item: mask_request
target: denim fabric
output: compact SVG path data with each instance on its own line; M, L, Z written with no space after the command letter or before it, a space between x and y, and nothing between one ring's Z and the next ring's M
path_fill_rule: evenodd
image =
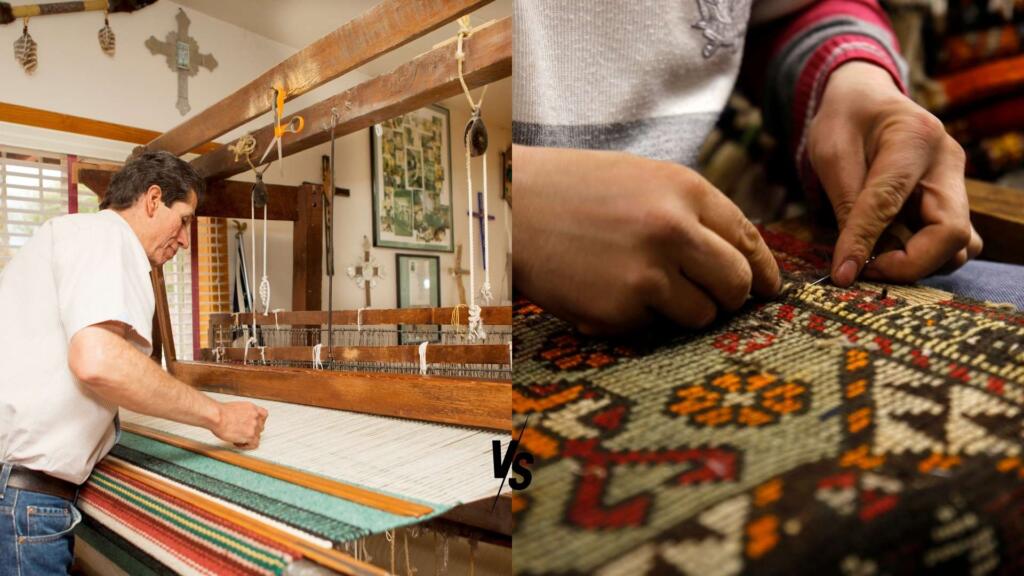
M43 576L66 575L72 563L74 542L73 529L81 520L81 515L71 502L54 496L7 487L11 464L3 464L0 468L0 576Z
M931 277L921 281L920 284L943 290L966 297L998 303L1010 303L1016 306L1018 310L1024 310L1024 266L974 260L967 263L952 274Z

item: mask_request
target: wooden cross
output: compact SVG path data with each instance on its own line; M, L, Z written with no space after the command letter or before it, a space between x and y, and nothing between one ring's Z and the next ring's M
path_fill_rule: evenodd
M472 216L478 220L480 233L480 251L484 270L488 269L486 245L485 233L484 226L486 226L483 214L483 192L477 191L478 211L473 211ZM486 219L491 221L495 220L495 216L488 214Z
M456 278L460 304L466 304L466 295L465 288L462 277L469 274L470 270L461 267L462 249L462 245L458 244L456 247L455 260L455 266L448 268L449 273Z
M168 32L164 42L157 40L155 36L151 36L146 40L145 44L152 54L165 56L170 69L178 74L178 97L176 106L182 116L190 112L190 105L188 101L188 77L197 75L200 67L205 67L212 72L219 65L212 54L200 54L197 41L190 37L188 29L191 22L183 10L179 8L176 18L178 26L177 31Z
M370 243L367 237L364 235L363 248L363 259L357 266L349 266L347 270L348 275L356 282L357 286L365 290L365 301L366 307L371 307L371 288L375 287L379 279L383 277L383 272L376 260L370 253Z

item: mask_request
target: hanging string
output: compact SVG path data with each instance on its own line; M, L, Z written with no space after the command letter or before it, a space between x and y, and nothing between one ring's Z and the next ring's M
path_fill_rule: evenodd
M428 370L427 357L427 349L429 342L424 340L418 347L419 359L419 371L421 375L426 375Z
M239 138L233 146L229 146L229 150L234 154L236 161L243 156L255 175L257 182L254 186L254 192L250 197L251 209L250 223L253 231L252 245L253 271L253 280L252 285L256 285L257 264L255 234L255 204L256 198L255 187L262 185L262 175L270 165L270 161L262 165L262 170L253 164L250 155L256 148L256 138L248 133ZM258 290L265 314L269 313L271 290L268 274L267 259L267 242L268 224L267 201L263 205L263 273ZM255 334L255 310L253 310L253 331Z
M480 101L476 102L473 101L470 90L464 78L463 69L463 65L465 57L465 53L463 49L463 40L471 37L473 33L470 16L459 17L458 21L460 28L457 39L457 48L456 55L459 79L471 109L474 111L481 107L488 86L485 85L481 93Z
M362 560L365 562L372 562L373 558L369 553L366 546L366 538L362 538L359 542L362 550Z
M385 530L385 538L389 544L390 554L390 574L396 574L395 569L395 528L390 530Z
M447 576L448 572L449 554L449 537L447 532L442 533L443 547L443 555L442 570L441 572L442 576Z
M465 141L465 149L467 180L467 204L470 208L467 212L467 228L470 232L468 236L468 249L470 280L469 303L468 307L469 315L467 326L467 339L471 341L485 339L486 335L480 316L480 306L475 303L475 277L474 246L472 230L472 182L471 169L470 132L467 130Z
M243 358L243 364L247 364L247 357L250 346L254 346L257 345L255 336L251 336L246 340Z
M406 570L406 576L414 576L416 569L412 567L410 560L409 548L408 543L408 530L404 531L403 530L405 560Z
M475 576L475 559L478 542L475 538L469 541L469 557L468 576Z
M357 332L361 332L362 328L362 312L368 308L361 307L357 309Z
M321 370L323 369L323 365L321 361L321 351L323 344L318 342L313 348L313 363L314 369Z
M467 130L464 137L467 181L467 212L468 248L470 277L469 316L467 330L467 340L482 340L486 338L480 313L480 308L475 301L475 271L472 227L472 216L473 194L471 167L472 148L471 143L473 130ZM459 79L471 109L473 116L478 115L486 92L486 85L478 102L474 102L468 86L465 81L463 70L465 55L463 47L464 40L472 35L469 16L465 16L459 19L460 29L458 33L456 56ZM486 214L483 214L483 221L486 228ZM490 289L488 284L487 289L488 294Z
M459 304L454 306L452 310L451 325L455 334L457 338L461 338L463 336L460 321L460 310L465 307L468 307L464 304Z
M483 245L482 249L484 266L484 280L481 287L480 293L481 299L484 304L490 304L492 298L492 294L489 271L490 267L489 249L490 245L489 239L488 213L488 198L487 157L486 150L483 156L483 181L481 226L483 227Z
M259 287L259 293L264 309L265 316L269 310L271 289L268 275L267 260L267 241L268 229L267 206L264 204L263 213L263 275Z

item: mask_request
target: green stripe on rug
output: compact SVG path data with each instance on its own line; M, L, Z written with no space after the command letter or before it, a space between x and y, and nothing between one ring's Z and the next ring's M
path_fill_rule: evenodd
M203 519L191 516L187 511L177 509L173 504L159 500L97 470L91 478L94 487L102 489L116 499L130 502L152 516L161 519L196 538L209 543L213 548L222 550L243 560L279 574L287 567L287 561L280 557L281 552L274 549L255 545L234 535Z

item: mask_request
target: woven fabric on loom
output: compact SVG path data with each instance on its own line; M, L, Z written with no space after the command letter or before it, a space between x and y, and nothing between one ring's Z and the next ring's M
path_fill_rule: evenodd
M522 301L515 307L515 407L517 427L529 416L522 446L535 456L532 485L514 499L516 568L519 573L692 574L899 574L944 571L967 574L1024 572L1024 456L1021 452L1024 393L1024 315L923 287L884 287L862 282L847 290L805 282L827 273L830 250L766 231L785 275L797 286L777 301L750 304L742 313L700 334L676 335L646 345L587 339L537 307Z
M329 547L401 526L420 522L450 510L450 506L430 504L434 512L420 517L399 516L267 476L125 431L119 442L95 470L80 495L79 502L86 523L87 541L112 555L111 559L127 570L144 566L147 571L198 574L279 574L301 555L258 535L237 520L203 510L161 490L147 486L117 472L117 466L159 479L163 483L195 494L240 513L247 522L268 522L310 543Z
M180 574L280 574L299 554L259 536L247 528L214 515L164 492L152 488L101 464L94 472L80 494L78 504L84 513L135 545L149 557L158 559L163 565Z

